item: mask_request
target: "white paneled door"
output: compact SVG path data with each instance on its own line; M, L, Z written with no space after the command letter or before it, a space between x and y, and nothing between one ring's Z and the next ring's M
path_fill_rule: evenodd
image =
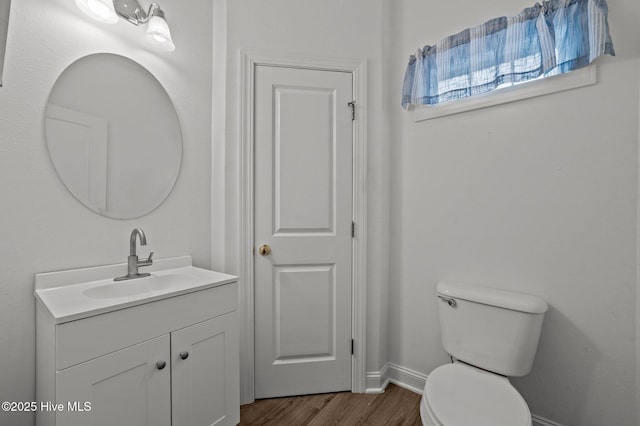
M352 73L265 66L257 66L255 76L255 201L255 398L261 398L351 390L352 206L353 133L351 108L347 105L352 99Z

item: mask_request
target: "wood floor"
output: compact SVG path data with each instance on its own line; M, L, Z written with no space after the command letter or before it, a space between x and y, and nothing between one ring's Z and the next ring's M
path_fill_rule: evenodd
M413 426L422 426L419 413L420 395L390 384L382 394L355 394L348 392L258 400L254 403L241 406L241 426L255 425L290 426L307 425L319 426L330 425L361 425L390 426L394 425Z

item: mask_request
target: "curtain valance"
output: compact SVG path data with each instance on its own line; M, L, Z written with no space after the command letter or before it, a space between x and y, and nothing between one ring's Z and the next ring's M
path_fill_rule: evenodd
M403 84L402 103L403 108L413 105L431 105L488 92L506 83L516 83L550 75L565 73L585 66L603 54L615 55L608 27L608 8L606 0L549 0L524 10L516 16L495 18L481 25L448 37L432 46L426 46L410 57Z

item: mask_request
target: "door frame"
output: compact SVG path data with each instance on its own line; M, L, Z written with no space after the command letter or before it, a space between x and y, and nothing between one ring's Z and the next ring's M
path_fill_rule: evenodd
M240 169L240 198L239 288L240 336L240 369L241 373L240 394L241 404L254 402L254 309L254 253L255 247L254 234L254 121L255 72L257 65L344 72L352 73L353 82L353 99L356 103L353 131L353 188L352 217L355 224L355 236L352 240L352 336L354 342L354 353L352 357L352 393L365 393L366 375L366 288L367 244L367 198L366 95L367 80L366 73L366 60L343 58L332 58L312 56L296 56L268 52L240 51Z

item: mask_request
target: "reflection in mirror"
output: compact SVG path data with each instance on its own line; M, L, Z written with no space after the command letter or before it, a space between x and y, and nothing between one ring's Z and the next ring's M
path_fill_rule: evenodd
M45 115L45 130L50 157L59 176L69 191L88 208L104 216L120 219L130 219L145 215L157 208L171 192L179 172L182 154L182 137L176 111L167 93L155 77L139 64L121 56L110 54L95 54L80 59L69 66L57 80L50 95Z
M0 86L2 86L2 78L4 63L4 58L5 54L9 20L10 6L11 0L0 0Z

